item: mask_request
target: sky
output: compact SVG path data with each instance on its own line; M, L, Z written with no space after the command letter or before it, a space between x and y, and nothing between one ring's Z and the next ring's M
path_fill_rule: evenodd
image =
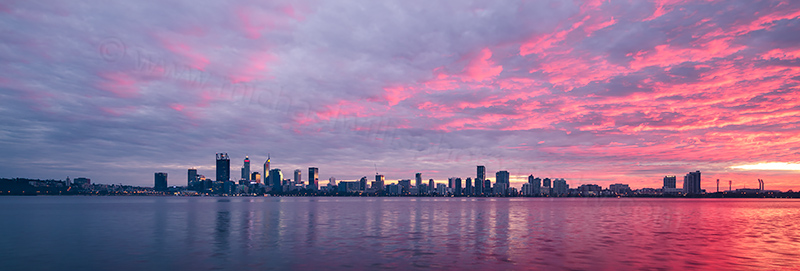
M628 183L632 188L661 187L664 175L678 175L679 184L688 171L702 171L702 187L713 193L718 178L724 191L730 179L734 188L758 188L758 179L764 179L766 189L800 189L800 1L316 1L9 1L0 2L0 176L48 179L87 177L98 183L153 186L153 172L168 172L170 185L186 185L187 168L194 167L202 174L214 179L215 153L224 152L231 156L232 177L237 178L245 156L252 158L252 171L259 171L268 154L272 165L290 176L295 169L320 168L320 179L352 180L379 172L390 182L414 178L414 172L443 183L449 177L475 177L477 165L485 165L490 179L498 170L508 170L516 187L528 176L565 178L570 185Z

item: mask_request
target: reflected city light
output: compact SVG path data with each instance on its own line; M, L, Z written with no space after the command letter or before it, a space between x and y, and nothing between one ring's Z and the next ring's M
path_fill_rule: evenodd
M744 165L732 166L731 169L754 170L793 170L800 171L800 164L796 163L774 162L770 162L768 163L763 163Z

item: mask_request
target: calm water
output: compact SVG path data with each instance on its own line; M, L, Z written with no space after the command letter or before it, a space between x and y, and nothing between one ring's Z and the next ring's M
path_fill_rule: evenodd
M247 269L264 270L309 269L457 269L462 270L517 269L580 269L603 270L634 269L798 269L800 263L800 201L775 199L585 199L577 198L553 199L367 198L219 198L135 197L0 197L0 270L185 270Z

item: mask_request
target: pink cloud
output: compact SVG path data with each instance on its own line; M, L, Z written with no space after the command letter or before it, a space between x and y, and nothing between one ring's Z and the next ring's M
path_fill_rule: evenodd
M103 79L95 85L100 89L112 93L118 97L123 98L130 98L140 96L139 91L136 80L135 80L125 73L119 72L102 72L98 75Z

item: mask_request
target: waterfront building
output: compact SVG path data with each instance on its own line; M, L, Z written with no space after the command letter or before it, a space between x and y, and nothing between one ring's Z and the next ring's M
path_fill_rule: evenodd
M541 194L541 179L537 177L534 177L532 174L528 176L528 183L530 184L531 194L533 196L540 196Z
M196 190L196 183L198 179L197 169L191 168L189 168L187 174L187 189L192 190Z
M508 171L502 170L504 171L500 171L496 172L496 183L503 183L507 186L505 187L509 187L510 183L510 175Z
M473 195L474 191L473 187L472 180L469 176L466 180L466 184L465 193L467 195Z
M167 181L167 173L162 172L158 172L154 174L154 190L157 191L167 191L168 184Z
M435 192L436 187L435 186L434 180L433 179L429 179L428 187L429 191L430 194L431 192L431 194Z
M367 187L367 178L368 177L364 176L360 178L359 183L359 190L362 191L366 191Z
M294 183L297 184L302 184L301 172L303 172L299 169L296 169L294 172Z
M227 153L216 153L216 182L226 182L230 180L230 160Z
M563 196L568 194L569 190L569 185L567 184L565 179L561 178L557 178L553 180L553 194L557 196Z
M478 166L477 167L477 172L475 182L475 189L476 195L480 195L484 193L485 189L484 190L485 172L485 166L481 165L480 165Z
M308 172L308 181L307 188L314 191L317 191L319 187L319 169L315 167L309 167Z
M415 185L418 189L416 194L423 194L424 192L423 190L419 189L422 185L422 181L421 172L420 174L419 172L415 174Z
M411 180L407 179L402 179L404 180L399 180L397 184L400 186L400 194L404 195L408 195L410 193L411 187Z
M455 197L456 196L461 196L462 194L462 180L463 179L455 177L457 178L454 178L454 185L453 189Z
M249 156L246 156L244 160L244 164L242 170L242 174L241 178L245 180L249 180L251 173L250 165L250 161Z
M268 157L267 159L263 165L263 182L265 185L269 185L270 184L269 180L270 166L270 156L268 153Z
M663 179L663 184L662 189L675 188L676 188L676 176L665 176Z
M251 173L250 183L261 183L261 175L258 171Z
M490 179L486 179L482 182L484 183L483 188L483 194L486 195L490 195L492 192L492 186L491 181Z
M628 184L622 184L618 183L616 184L612 184L609 186L609 190L613 193L619 195L626 195L632 192Z
M271 187L271 191L274 193L282 193L283 191L283 183L282 185L283 176L281 170L282 169L270 169L269 180L268 184L269 183Z
M701 194L701 174L699 170L695 172L689 172L684 178L683 189L685 194L689 195L692 194Z
M373 190L374 188L376 192L380 192L384 190L385 177L384 175L376 174L375 178L375 182L373 184Z

